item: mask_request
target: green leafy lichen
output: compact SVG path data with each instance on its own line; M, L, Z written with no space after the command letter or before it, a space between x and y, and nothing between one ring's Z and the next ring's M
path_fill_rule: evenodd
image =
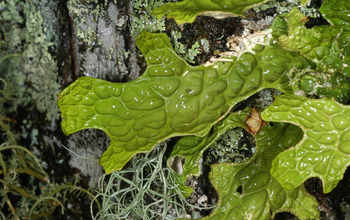
M273 219L277 213L287 211L294 214L301 219L319 219L319 213L317 208L318 202L310 196L302 186L297 187L292 190L285 189L270 173L271 166L275 157L280 153L297 143L301 139L302 133L300 129L293 125L278 123L266 126L260 131L256 137L256 152L250 160L244 163L225 163L212 165L209 177L213 185L218 192L219 196L218 206L211 215L201 219L254 219L258 220L269 219Z
M220 136L225 134L227 130L237 127L245 127L244 122L249 113L249 107L243 111L236 113L231 113L223 120L214 125L210 132L203 137L189 136L181 138L175 145L168 161L169 167L174 167L173 162L174 158L181 158L185 159L185 163L183 165L183 171L177 172L183 184L189 176L200 176L200 161L203 155L204 151L212 145ZM187 192L191 191L191 189L186 189Z
M304 26L307 20L307 17L301 13L299 9L295 7L290 13L286 15L286 20L288 24L288 35L283 35L278 38L278 40L282 48L294 51L298 51L306 57L314 61L317 65L319 70L327 71L329 67L338 70L342 70L342 65L341 50L338 43L337 39L342 30L331 26L318 26L308 29Z
M80 78L60 94L59 105L62 112L62 128L67 135L82 129L95 128L105 131L111 138L111 145L101 157L100 162L108 173L121 169L134 154L151 150L159 142L173 136L186 136L177 143L170 157L173 161L185 159L184 165L177 171L184 195L193 191L184 186L185 179L193 175L199 175L200 167L199 161L204 151L227 130L236 126L243 127L249 109L236 113L229 112L234 105L265 88L274 88L287 94L276 98L274 104L262 113L264 121L287 122L295 125L277 123L269 124L256 134L256 151L252 158L240 164L228 163L212 165L211 180L219 195L218 208L207 219L241 218L246 219L268 219L274 216L277 212L288 211L303 219L314 219L319 217L316 201L308 195L301 184L310 177L320 177L324 185L324 190L327 194L337 185L349 163L348 107L339 104L330 97L347 104L349 97L349 50L348 2L339 0L325 0L320 11L332 24L308 29L305 27L306 17L296 7L287 14L276 18L272 26L274 39L267 45L256 45L252 50L237 57L225 57L211 66L190 66L183 60L177 56L165 34L154 34L142 32L136 43L144 55L147 63L147 68L143 76L133 82L117 84L87 77ZM199 11L187 9L195 6L196 0L189 0L173 4L168 4L155 10L154 14L161 16L169 12L168 17L176 17L178 23L192 22L196 16L207 10L209 5L210 11L221 10L227 15L222 6L229 1L221 1L219 5L209 1L201 5ZM237 7L236 14L242 15L243 11L268 1L254 1L247 8ZM316 100L290 94L301 91L312 98L325 96L325 99ZM173 163L169 160L169 166L175 167Z
M215 1L209 0L185 0L185 1L174 3L169 3L158 8L154 10L152 14L157 16L159 18L166 14L167 14L167 18L174 18L178 24L189 23L193 23L197 15L210 16L220 19L220 18L240 16L245 16L244 12L250 9L272 0L250 0L246 1L224 0Z
M305 97L292 95L284 95L276 97L275 102L263 112L262 117L266 121L285 122L292 123L302 128L304 135L303 140L294 147L279 154L273 162L271 173L282 185L285 189L292 189L300 185L307 179L311 177L319 177L323 182L323 188L325 193L329 193L337 184L342 178L346 167L350 164L349 147L350 134L349 129L349 108L331 99L327 99L311 100Z
M144 31L137 40L137 44L145 56L148 66L144 74L137 80L122 84L116 84L88 77L80 78L62 92L58 103L61 109L63 120L61 124L63 130L67 135L86 128L97 128L106 132L111 138L111 145L99 160L107 173L121 169L124 165L135 153L148 151L161 141L174 136L183 135L193 135L204 136L215 123L225 117L233 106L240 101L265 88L274 88L289 94L291 90L287 83L286 73L293 66L298 69L304 68L311 65L307 60L295 53L282 50L278 45L261 47L256 48L255 55L251 53L245 53L237 61L235 57L225 59L209 67L201 66L190 66L176 55L165 34L152 34Z
M319 26L308 29L304 26L307 21L307 17L301 13L297 7L284 17L277 17L272 25L273 35L280 45L285 49L298 52L315 63L317 67L310 69L305 69L301 71L292 69L289 76L292 80L291 85L296 93L304 95L305 93L314 97L334 97L338 102L347 103L350 95L349 84L350 67L348 65L350 61L348 45L349 41L349 32L343 29L328 25Z
M345 30L350 31L350 21L349 17L350 11L350 2L345 0L328 0L324 1L319 10L324 18L326 18L333 26L337 28L342 28L345 32Z
M316 72L315 70L305 69L301 71L295 71L293 72L295 75L291 81L290 84L295 94L299 94L304 96L306 95L312 98L318 97L322 98L325 97L329 98L333 98L337 101L343 103L347 103L350 99L350 82L349 78L337 72L335 73Z
M209 177L213 185L219 193L219 199L217 207L211 215L202 219L227 219L231 218L254 219L271 219L279 212L287 211L292 213L302 219L315 219L319 218L319 214L316 200L310 196L302 186L292 190L284 189L280 183L269 173L274 159L280 153L298 143L302 138L302 130L296 126L288 124L274 123L275 124L266 126L256 135L256 150L253 156L248 160L241 163L224 163L212 165ZM195 175L199 175L200 159L205 150L229 130L237 126L246 127L245 120L248 115L250 109L248 108L243 111L231 114L214 126L210 133L203 137L188 136L181 139L175 146L170 159L176 157L184 158L185 162L182 173L178 175L183 183L190 176ZM254 206L250 206L253 202Z

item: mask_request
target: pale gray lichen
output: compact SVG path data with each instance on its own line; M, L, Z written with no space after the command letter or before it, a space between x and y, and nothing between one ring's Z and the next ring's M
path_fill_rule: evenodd
M179 39L183 38L181 32L174 30L172 32L171 30L172 43L174 46L174 48L178 55L190 63L195 63L194 60L194 58L199 54L203 52L199 49L202 44L203 46L203 50L209 50L209 44L208 40L204 39L201 39L201 41L196 41L195 44L192 45L191 48L187 49L186 45L183 44L179 42Z
M117 54L118 61L118 65L122 65L124 63L121 61L128 59L129 55L130 57L131 51L129 50L125 51L119 50Z
M55 48L51 48L54 52L59 45L59 31L61 27L60 26L61 24L59 19L58 18L58 5L57 1L51 0L31 0L36 7L40 12L42 17L43 17L42 29L46 36L47 41L51 43L50 46Z
M82 23L86 22L86 13L87 15L89 11L88 7L80 3L80 0L70 0L67 2L67 6L70 17L73 18L73 22L76 23Z
M96 32L93 30L92 30L91 26L86 26L88 27L84 30L78 26L77 27L77 34L78 38L84 42L87 48L86 51L88 51L95 47L96 46L100 46L102 42L101 38L97 36Z
M247 143L242 139L245 135L242 128L234 128L228 130L223 134L208 148L203 162L208 165L214 163L233 162L237 163L241 163L247 160L251 156L255 149L248 149ZM248 141L253 141L252 139Z
M291 12L292 8L300 5L300 0L282 1L281 2L274 0L275 1L271 1L264 4L259 7L256 7L252 9L256 12L267 10L271 8L276 8L276 12L281 15L283 15L287 14L290 10Z
M74 18L73 19L73 22L77 24L80 23L85 23L87 20L86 16L88 15L92 15L93 16L95 20L100 17L100 18L107 15L107 12L103 8L107 6L108 0L106 0L102 3L96 0L91 1L89 0L85 1L75 0L70 0L67 2L67 6L70 17Z
M200 45L204 52L207 53L208 53L210 48L210 44L208 40L205 38L204 38L200 40Z
M130 33L133 38L136 39L138 35L143 31L141 30L146 30L150 32L164 31L165 29L165 17L158 19L155 16L153 17L150 15L154 9L158 8L159 6L164 4L162 0L133 0L133 16L132 20Z
M112 56L113 58L114 48L113 47L109 47L110 51L109 52L109 59L112 60L113 59Z
M57 82L57 66L55 62L48 51L48 47L53 44L47 40L42 28L43 19L40 13L33 4L29 3L29 10L25 11L26 23L25 41L26 41L25 49L22 54L21 64L18 68L26 77L26 81L30 83L26 91L31 94L35 107L41 112L46 112L46 120L57 119L59 117L58 113L57 98L59 91L59 85Z
M183 54L186 53L185 49L185 45L177 41L182 38L182 35L180 31L172 30L171 33L171 35L175 51L179 54Z
M309 17L315 18L320 16L320 14L316 8L300 6L302 1L298 0L283 1L279 1L273 0L275 1L271 1L264 4L259 7L254 8L252 9L256 12L267 10L271 8L276 8L277 15L278 14L283 16L289 13L294 7L298 7L301 11L304 14ZM305 5L309 6L311 1L310 1Z
M108 1L106 0L102 3L96 0L92 1L88 0L86 1L74 0L70 0L67 2L67 6L70 17L73 18L73 22L77 25L78 24L85 24L89 21L87 16L91 15L95 22L99 18L108 17L108 13L104 9L107 5ZM86 45L86 52L94 48L94 47L101 46L102 40L95 31L95 27L83 25L77 27L77 35L80 40Z
M5 59L6 51L0 51L0 59L4 58L4 60L0 63L0 69L3 71L0 71L0 113L5 115L12 112L16 111L18 106L23 105L27 105L31 100L28 94L24 93L26 89L24 85L25 83L25 76L20 72L19 72L17 67L20 65L20 57L18 56L7 55L8 58ZM9 100L11 101L11 105L7 105L5 108L5 103Z
M59 118L57 102L57 96L59 92L59 86L57 82L57 67L55 62L48 51L49 47L53 45L46 36L43 30L43 18L39 9L31 2L24 2L16 0L1 2L0 9L0 20L3 24L2 28L4 33L6 33L0 43L1 47L0 56L0 60L10 54L18 54L19 58L9 58L0 64L5 71L0 71L0 78L4 79L10 87L17 92L15 96L20 98L12 106L14 111L18 105L27 105L27 109L35 108L46 115L47 120L55 119ZM23 25L17 25L17 22Z

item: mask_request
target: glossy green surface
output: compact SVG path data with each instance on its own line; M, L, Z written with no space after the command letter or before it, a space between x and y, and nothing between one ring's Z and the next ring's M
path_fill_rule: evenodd
M212 165L209 177L219 196L218 206L211 215L201 219L240 219L263 220L273 219L277 213L287 211L294 214L300 219L319 219L318 203L313 197L309 195L303 187L297 187L292 190L284 189L275 178L271 176L270 171L272 162L277 155L295 144L301 139L302 135L301 129L293 125L276 123L272 126L266 126L256 135L257 148L256 152L250 160L243 164L225 163ZM242 188L240 194L238 187Z
M249 114L251 108L246 108L245 110L238 112L230 113L227 117L216 124L213 127L207 135L203 137L189 136L184 137L179 140L174 147L169 159L168 160L168 164L169 166L171 159L177 157L186 159L183 165L183 172L177 176L181 178L181 183L183 186L188 177L193 176L200 176L200 161L202 157L205 150L213 143L223 134L229 129L237 127L246 127L245 121Z
M295 70L291 70L289 75L291 79L291 85L295 93L298 89L303 91L310 97L323 97L334 98L338 101L344 103L348 103L350 96L350 81L348 77L350 76L350 49L349 45L350 39L350 32L330 25L318 26L309 29L304 26L307 21L307 17L300 12L298 8L294 8L284 17L277 17L272 24L273 34L274 38L277 39L282 48L298 52L309 59L315 62L316 66L309 69L305 69L301 71Z
M350 2L347 0L325 0L322 4L319 10L323 17L327 19L332 25L338 28L343 28L341 29L346 30L350 31L350 16L349 18L350 10Z
M256 136L257 151L250 160L242 164L213 164L210 178L219 195L218 208L209 216L203 219L271 219L277 212L288 211L303 219L317 219L319 215L316 201L310 197L301 186L305 180L311 177L319 177L323 181L325 193L330 192L342 178L344 171L350 163L350 114L349 107L342 105L331 99L314 100L289 94L301 90L310 97L327 96L348 104L349 98L350 55L349 2L337 0L325 0L320 11L333 25L315 27L309 29L305 28L306 17L295 7L285 18L277 16L272 26L275 45L272 40L270 46L257 46L252 53L246 53L239 57L227 57L209 67L200 66L194 67L190 66L176 55L165 34L152 34L143 32L136 43L144 55L147 63L147 69L139 79L128 83L113 83L87 77L80 78L61 93L59 103L63 117L62 128L67 135L86 128L94 128L104 130L111 137L111 145L101 157L100 161L107 173L121 169L134 154L151 150L158 142L174 136L186 136L177 143L171 155L172 158L185 158L183 170L179 176L182 185L190 175L199 175L199 162L205 149L228 129L239 126L243 127L249 109L236 113L230 113L230 109L238 102L265 88L275 88L287 94L276 98L275 103L262 113L264 121L287 122L295 125L276 123L263 128ZM159 17L169 11L168 17L174 17L180 23L193 21L195 17L203 12L219 10L226 1L201 1L190 0L168 5L156 12ZM238 15L247 9L237 6L237 12L229 10ZM248 8L266 1L248 2ZM198 1L200 10L194 10ZM190 192L189 188L183 187L184 191ZM241 185L243 193L238 192ZM222 10L226 16L227 11Z
M343 67L343 63L341 53L341 48L339 48L338 37L342 30L329 25L325 26L318 26L308 29L304 26L308 19L305 15L301 13L299 9L295 7L285 16L288 26L288 35L283 35L279 36L278 41L282 48L293 51L299 52L317 64L318 70L326 71L331 68L341 71ZM280 32L285 27L285 23L281 19L275 21L274 27Z
M324 99L312 100L305 97L293 95L283 95L277 97L274 103L265 110L262 114L263 121L286 122L294 124L302 128L304 135L303 140L294 147L279 154L274 160L272 166L271 173L282 185L285 189L293 189L299 186L306 180L311 177L319 177L323 182L323 189L325 193L331 192L342 178L346 168L350 163L350 111L349 107L338 103L332 99Z
M333 98L337 101L341 103L348 103L350 100L350 79L341 74L337 72L333 73L317 72L315 70L305 69L300 72L296 71L294 72L296 76L293 79L290 84L292 87L294 92L298 92L299 89L305 92L305 95L312 97L310 98L316 97L320 97Z
M158 143L168 138L175 136L193 135L204 136L215 123L225 117L234 105L262 89L267 88L274 88L289 94L292 90L286 83L288 79L286 74L292 66L296 68L304 68L310 65L307 60L295 53L282 50L279 45L260 47L256 54L248 53L243 54L237 61L235 57L229 57L208 67L204 65L193 67L178 57L171 46L166 34L152 34L144 31L137 40L137 44L144 55L148 65L144 74L137 80L127 83L113 83L88 77L81 77L60 93L58 104L61 110L62 118L61 126L66 135L73 133L82 129L95 128L105 131L111 138L110 146L100 159L100 164L104 166L106 173L121 169L130 158L136 153L149 151Z
M152 15L155 15L159 18L166 14L167 14L167 18L174 18L177 24L190 23L194 22L196 16L201 15L211 16L218 19L228 17L241 16L245 16L244 12L254 7L256 7L272 0L244 0L246 1L238 0L183 0L185 1L174 3L168 3L159 7L153 11Z
M325 0L322 4L319 10L323 17L327 19L333 26L337 28L341 28L343 31L339 36L338 40L339 46L342 49L343 61L345 65L343 66L342 73L345 76L350 77L350 48L349 44L350 40L350 2L345 0Z

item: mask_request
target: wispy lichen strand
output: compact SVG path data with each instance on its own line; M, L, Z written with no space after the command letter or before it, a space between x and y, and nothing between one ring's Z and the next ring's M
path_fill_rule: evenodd
M302 128L304 135L304 139L294 147L279 154L273 162L271 172L274 177L287 189L293 189L299 186L306 180L311 177L319 177L323 182L325 194L331 192L342 178L346 168L350 163L350 115L350 111L349 107L338 103L332 99L327 99L311 100L305 97L293 95L284 95L276 97L275 102L262 113L262 118L267 121L282 122L292 123Z

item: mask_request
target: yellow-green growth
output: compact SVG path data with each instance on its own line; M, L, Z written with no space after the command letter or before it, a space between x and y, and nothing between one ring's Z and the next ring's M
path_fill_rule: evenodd
M323 182L323 189L325 193L331 192L342 178L346 168L350 163L350 149L349 145L350 139L350 119L349 115L350 111L349 107L341 104L331 99L326 99L311 100L305 97L293 95L283 95L277 97L274 103L265 110L262 114L262 118L267 121L282 122L292 123L302 128L304 135L303 139L294 147L279 154L274 160L272 166L271 173L281 184L285 189L293 189L299 186L306 180L311 177L319 177Z
M193 23L197 15L210 16L218 19L228 17L245 16L244 12L250 9L261 5L272 0L248 0L244 1L238 0L221 0L217 1L205 0L183 0L185 1L174 3L168 3L154 10L152 14L159 18L166 14L167 14L167 18L174 18L178 24L189 23Z
M200 176L200 161L202 158L204 151L210 147L215 141L229 129L237 127L246 127L244 123L249 114L250 108L246 108L245 110L238 112L234 113L230 113L227 117L213 126L213 127L207 135L203 137L189 136L181 138L175 145L168 161L169 167L174 167L173 160L177 158L184 158L185 162L183 165L183 170L179 173L178 171L178 177L180 178L182 187L189 193L188 195L184 194L186 197L192 192L192 188L188 188L184 186L185 182L189 177L194 176Z
M288 79L286 74L292 66L299 69L309 66L309 62L297 54L286 51L277 46L257 47L256 54L248 53L243 54L237 61L235 57L229 57L208 67L203 65L194 67L189 65L177 56L165 34L152 34L144 31L137 40L137 44L144 55L148 66L144 74L137 80L127 83L113 83L88 77L82 77L61 92L58 103L61 110L63 120L61 124L62 129L67 135L86 128L96 128L104 131L111 137L111 145L100 159L100 164L104 166L107 173L121 169L128 160L136 153L150 151L157 143L174 136L193 135L202 136L206 135L212 126L227 115L231 108L237 103L265 88L274 88L289 94L291 90L286 83Z
M328 71L328 68L332 68L338 71L342 70L343 66L342 65L343 63L341 55L341 50L338 43L337 39L342 30L331 26L318 26L308 29L304 26L307 21L307 17L301 13L299 9L295 7L287 16L286 14L286 20L288 24L288 35L283 35L278 38L280 45L285 49L299 52L316 63L320 71Z
M211 171L209 175L210 180L217 191L219 195L218 206L210 216L202 218L202 220L211 219L241 219L264 220L273 219L278 212L283 212L287 211L294 214L301 219L319 219L318 202L301 186L297 187L292 190L285 189L270 173L271 166L275 157L280 153L297 143L302 138L302 130L293 125L279 123L275 123L271 126L266 126L256 135L256 152L250 160L244 163L227 163L215 164L211 166Z

